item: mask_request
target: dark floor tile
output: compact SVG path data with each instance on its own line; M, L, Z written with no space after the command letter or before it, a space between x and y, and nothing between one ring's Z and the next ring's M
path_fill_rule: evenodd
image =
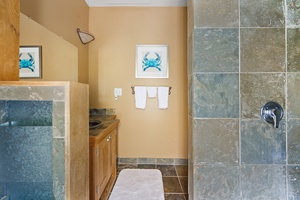
M164 191L166 193L183 193L183 191L181 189L180 184L178 178L179 177L163 177L163 181Z
M188 192L188 177L179 177L179 180L183 191L186 195Z
M165 200L185 200L185 196L182 194L165 194Z
M188 165L177 165L175 166L176 170L178 176L188 176Z
M177 176L176 172L175 167L174 165L157 165L157 170L158 168L161 172L163 177L164 176Z
M154 164L138 164L137 168L138 167L140 169L156 169L156 165Z

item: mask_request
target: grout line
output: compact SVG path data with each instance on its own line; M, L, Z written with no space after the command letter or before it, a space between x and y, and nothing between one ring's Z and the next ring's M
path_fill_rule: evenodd
M239 93L239 117L238 122L239 126L238 129L239 143L238 152L239 166L238 171L239 169L239 176L238 174L239 181L238 186L240 191L239 196L241 199L242 197L242 191L241 186L242 182L241 177L241 172L242 164L241 166L242 161L241 148L242 148L241 139L241 131L242 113L242 106L241 87L241 29L241 5L240 1L238 1L239 17L239 25L238 29L239 37L239 51L238 49L239 55Z
M175 165L175 170L177 177L178 181L180 185L181 190L185 200L186 200L184 193L184 190L181 182L178 174L176 166Z
M172 178L177 177L179 176L161 176L163 177Z
M165 194L186 194L184 193L177 193L173 192L175 193L165 192Z
M238 174L239 181L238 185L239 189L239 197L242 198L242 178L241 174L242 168L242 157L241 152L242 146L241 142L242 140L241 135L242 115L242 106L241 87L241 71L242 73L241 66L241 31L243 30L241 26L241 5L240 1L238 1L239 15L239 120L238 134L239 136L239 143L238 152L239 166L238 171L239 169L239 176Z
M178 176L177 175L178 182L179 182L182 194L184 193L183 190L183 188L180 180Z
M288 12L287 5L287 1L285 0L284 2L285 14L286 18L285 16L285 106L285 124L286 122L285 126L286 146L285 153L286 157L285 170L285 176L286 185L285 183L286 191L286 198L287 200L289 195L288 178L288 118L287 114L288 106L287 100L288 102L288 77L287 79L288 74L287 71L288 73L287 67L288 69L288 54L287 52L288 48L288 44L287 25L287 16Z

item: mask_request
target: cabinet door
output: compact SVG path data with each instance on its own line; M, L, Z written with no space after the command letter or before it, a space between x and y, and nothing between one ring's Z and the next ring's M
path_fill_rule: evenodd
M99 188L100 194L102 194L102 193L104 190L110 177L110 168L111 158L110 153L111 155L110 146L110 135L109 135L99 143L99 156L98 154L99 164L98 174L99 180ZM100 198L101 195L99 197Z

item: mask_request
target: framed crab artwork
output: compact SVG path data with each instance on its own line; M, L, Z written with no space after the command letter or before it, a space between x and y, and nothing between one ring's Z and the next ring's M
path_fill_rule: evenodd
M136 78L167 78L169 77L168 54L168 45L137 45L136 48Z
M41 58L42 58L41 52L42 48L41 46L20 46L19 51L19 77L22 78L41 78L42 62Z

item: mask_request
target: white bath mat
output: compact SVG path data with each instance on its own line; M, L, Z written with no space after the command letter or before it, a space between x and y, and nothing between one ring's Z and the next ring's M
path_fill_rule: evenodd
M164 200L164 192L162 179L162 175L160 171L156 169L123 169L120 173L118 177L112 192L110 196L109 200Z

